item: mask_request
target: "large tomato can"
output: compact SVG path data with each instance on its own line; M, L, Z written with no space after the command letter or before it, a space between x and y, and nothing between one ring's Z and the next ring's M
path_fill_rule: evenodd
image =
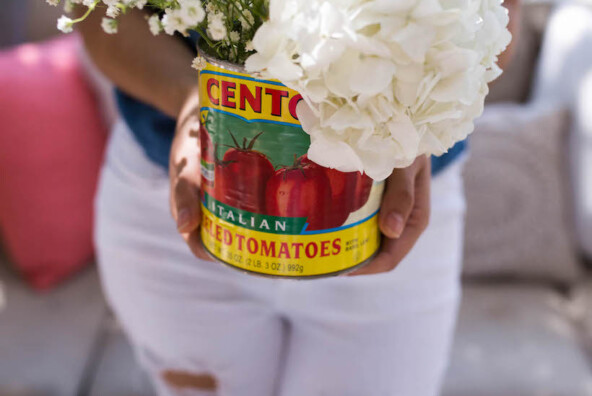
M297 117L296 108L302 96L277 81L256 78L237 66L206 57L206 64L199 74L200 93L201 193L203 217L200 234L204 247L213 258L236 269L263 276L301 279L334 276L358 268L371 260L379 249L381 237L378 226L378 213L384 186L359 172L343 173L317 165L306 157L311 138L302 128Z

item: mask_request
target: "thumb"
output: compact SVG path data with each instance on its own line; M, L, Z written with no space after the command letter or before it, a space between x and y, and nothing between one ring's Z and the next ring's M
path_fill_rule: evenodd
M387 179L385 192L383 198L379 218L379 223L381 231L387 238L396 239L400 237L403 232L408 219L413 209L415 197L414 194L414 180L413 173L406 169L395 169L389 178Z
M173 215L177 223L177 228L180 233L188 233L196 230L199 226L201 219L200 196L198 187L187 179L183 178L179 178L176 183L172 191Z

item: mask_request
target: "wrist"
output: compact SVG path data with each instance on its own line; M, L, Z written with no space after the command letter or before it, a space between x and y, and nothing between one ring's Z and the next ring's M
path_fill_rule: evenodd
M193 84L187 84L182 87L180 92L178 96L180 100L179 101L177 116L177 121L181 122L189 116L196 113L199 109L199 87L197 84L197 78Z
M189 121L196 119L199 121L199 88L197 84L197 78L195 84L189 84L184 86L179 96L181 98L177 118L177 127L184 125Z

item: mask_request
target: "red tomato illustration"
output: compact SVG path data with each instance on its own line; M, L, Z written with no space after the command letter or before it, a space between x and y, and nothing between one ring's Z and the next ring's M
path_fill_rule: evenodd
M329 180L331 187L331 207L327 208L332 212L333 218L331 222L336 227L343 225L351 212L354 205L354 197L358 179L358 172L341 172L334 169L322 167L313 162L305 155L301 157L302 164L312 164L321 167Z
M236 146L226 151L222 161L217 160L215 170L215 198L219 201L235 208L261 214L265 213L265 194L267 183L275 171L273 166L267 157L260 152L253 150L254 145L261 132L247 144L246 138L241 147L231 133Z
M368 201L373 184L373 180L365 174L358 172L356 173L357 181L354 196L354 200L352 212L358 210L364 206Z
M331 190L330 183L323 169L314 163L302 163L297 159L292 167L286 167L278 170L269 181L267 187L266 199L267 215L290 217L306 217L308 224L308 230L319 230L335 227L331 214Z

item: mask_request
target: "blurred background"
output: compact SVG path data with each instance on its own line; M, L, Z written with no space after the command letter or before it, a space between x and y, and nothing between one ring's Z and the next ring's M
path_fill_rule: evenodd
M517 53L503 76L492 86L486 109L471 140L471 156L466 165L467 219L462 308L443 396L592 396L592 277L589 264L592 253L592 17L592 4L584 1L529 1L525 1ZM93 68L75 35L59 35L54 25L61 11L40 0L1 0L0 27L0 283L0 396L148 396L154 393L134 361L131 349L104 301L93 262L92 233L92 200L109 127L117 117L109 83Z

